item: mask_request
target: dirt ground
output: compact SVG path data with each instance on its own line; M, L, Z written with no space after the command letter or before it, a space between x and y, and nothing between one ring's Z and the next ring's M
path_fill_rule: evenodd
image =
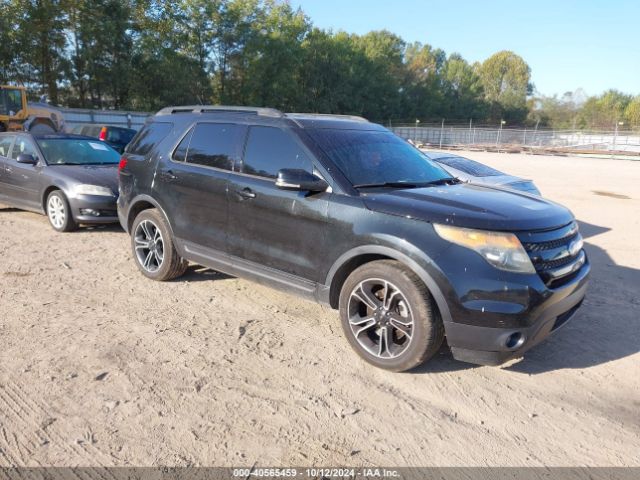
M478 367L454 361L446 349L418 371L399 375L378 370L360 360L343 338L336 312L257 285L195 267L179 282L155 283L140 276L130 256L128 237L117 227L85 229L73 234L55 234L44 216L7 209L0 210L0 466L200 465L233 466L387 465L392 466L640 466L640 162L501 154L467 153L471 157L505 171L533 179L546 196L570 207L579 220L594 270L586 303L569 325L530 352L524 360L504 367Z

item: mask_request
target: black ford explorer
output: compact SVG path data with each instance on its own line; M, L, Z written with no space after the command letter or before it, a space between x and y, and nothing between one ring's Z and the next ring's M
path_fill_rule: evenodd
M385 128L358 117L282 113L274 109L199 106L166 108L150 119L129 145L120 163L119 219L131 236L132 256L143 275L155 280L168 280L182 275L189 261L295 293L338 309L346 337L358 354L376 366L396 371L409 370L437 353L445 336L456 360L492 365L517 357L568 321L583 302L590 268L575 219L568 209L540 197L503 188L462 183Z

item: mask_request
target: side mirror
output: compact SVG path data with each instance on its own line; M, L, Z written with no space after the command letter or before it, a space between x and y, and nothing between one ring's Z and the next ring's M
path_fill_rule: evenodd
M306 191L313 192L321 192L326 191L329 186L324 180L305 170L299 169L281 169L276 180L276 186L281 189L288 190Z
M32 154L28 154L22 153L17 158L17 162L23 164L35 165L37 164L37 160Z

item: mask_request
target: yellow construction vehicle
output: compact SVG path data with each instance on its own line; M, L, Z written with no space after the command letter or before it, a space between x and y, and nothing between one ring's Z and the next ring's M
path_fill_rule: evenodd
M17 86L0 86L0 132L5 131L28 131L41 134L60 132L64 130L64 119L62 113L58 110L44 103L27 103L26 88Z

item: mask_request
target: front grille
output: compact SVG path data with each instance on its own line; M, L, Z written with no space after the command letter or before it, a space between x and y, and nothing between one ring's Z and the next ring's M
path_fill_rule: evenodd
M578 226L574 221L563 227L553 230L526 232L517 234L534 267L547 286L557 287L571 280L586 261L586 257L581 247L582 239L578 231Z
M573 240L578 236L578 231L568 236L558 239L545 242L537 243L526 243L523 245L526 250L534 252L542 251L557 248Z

